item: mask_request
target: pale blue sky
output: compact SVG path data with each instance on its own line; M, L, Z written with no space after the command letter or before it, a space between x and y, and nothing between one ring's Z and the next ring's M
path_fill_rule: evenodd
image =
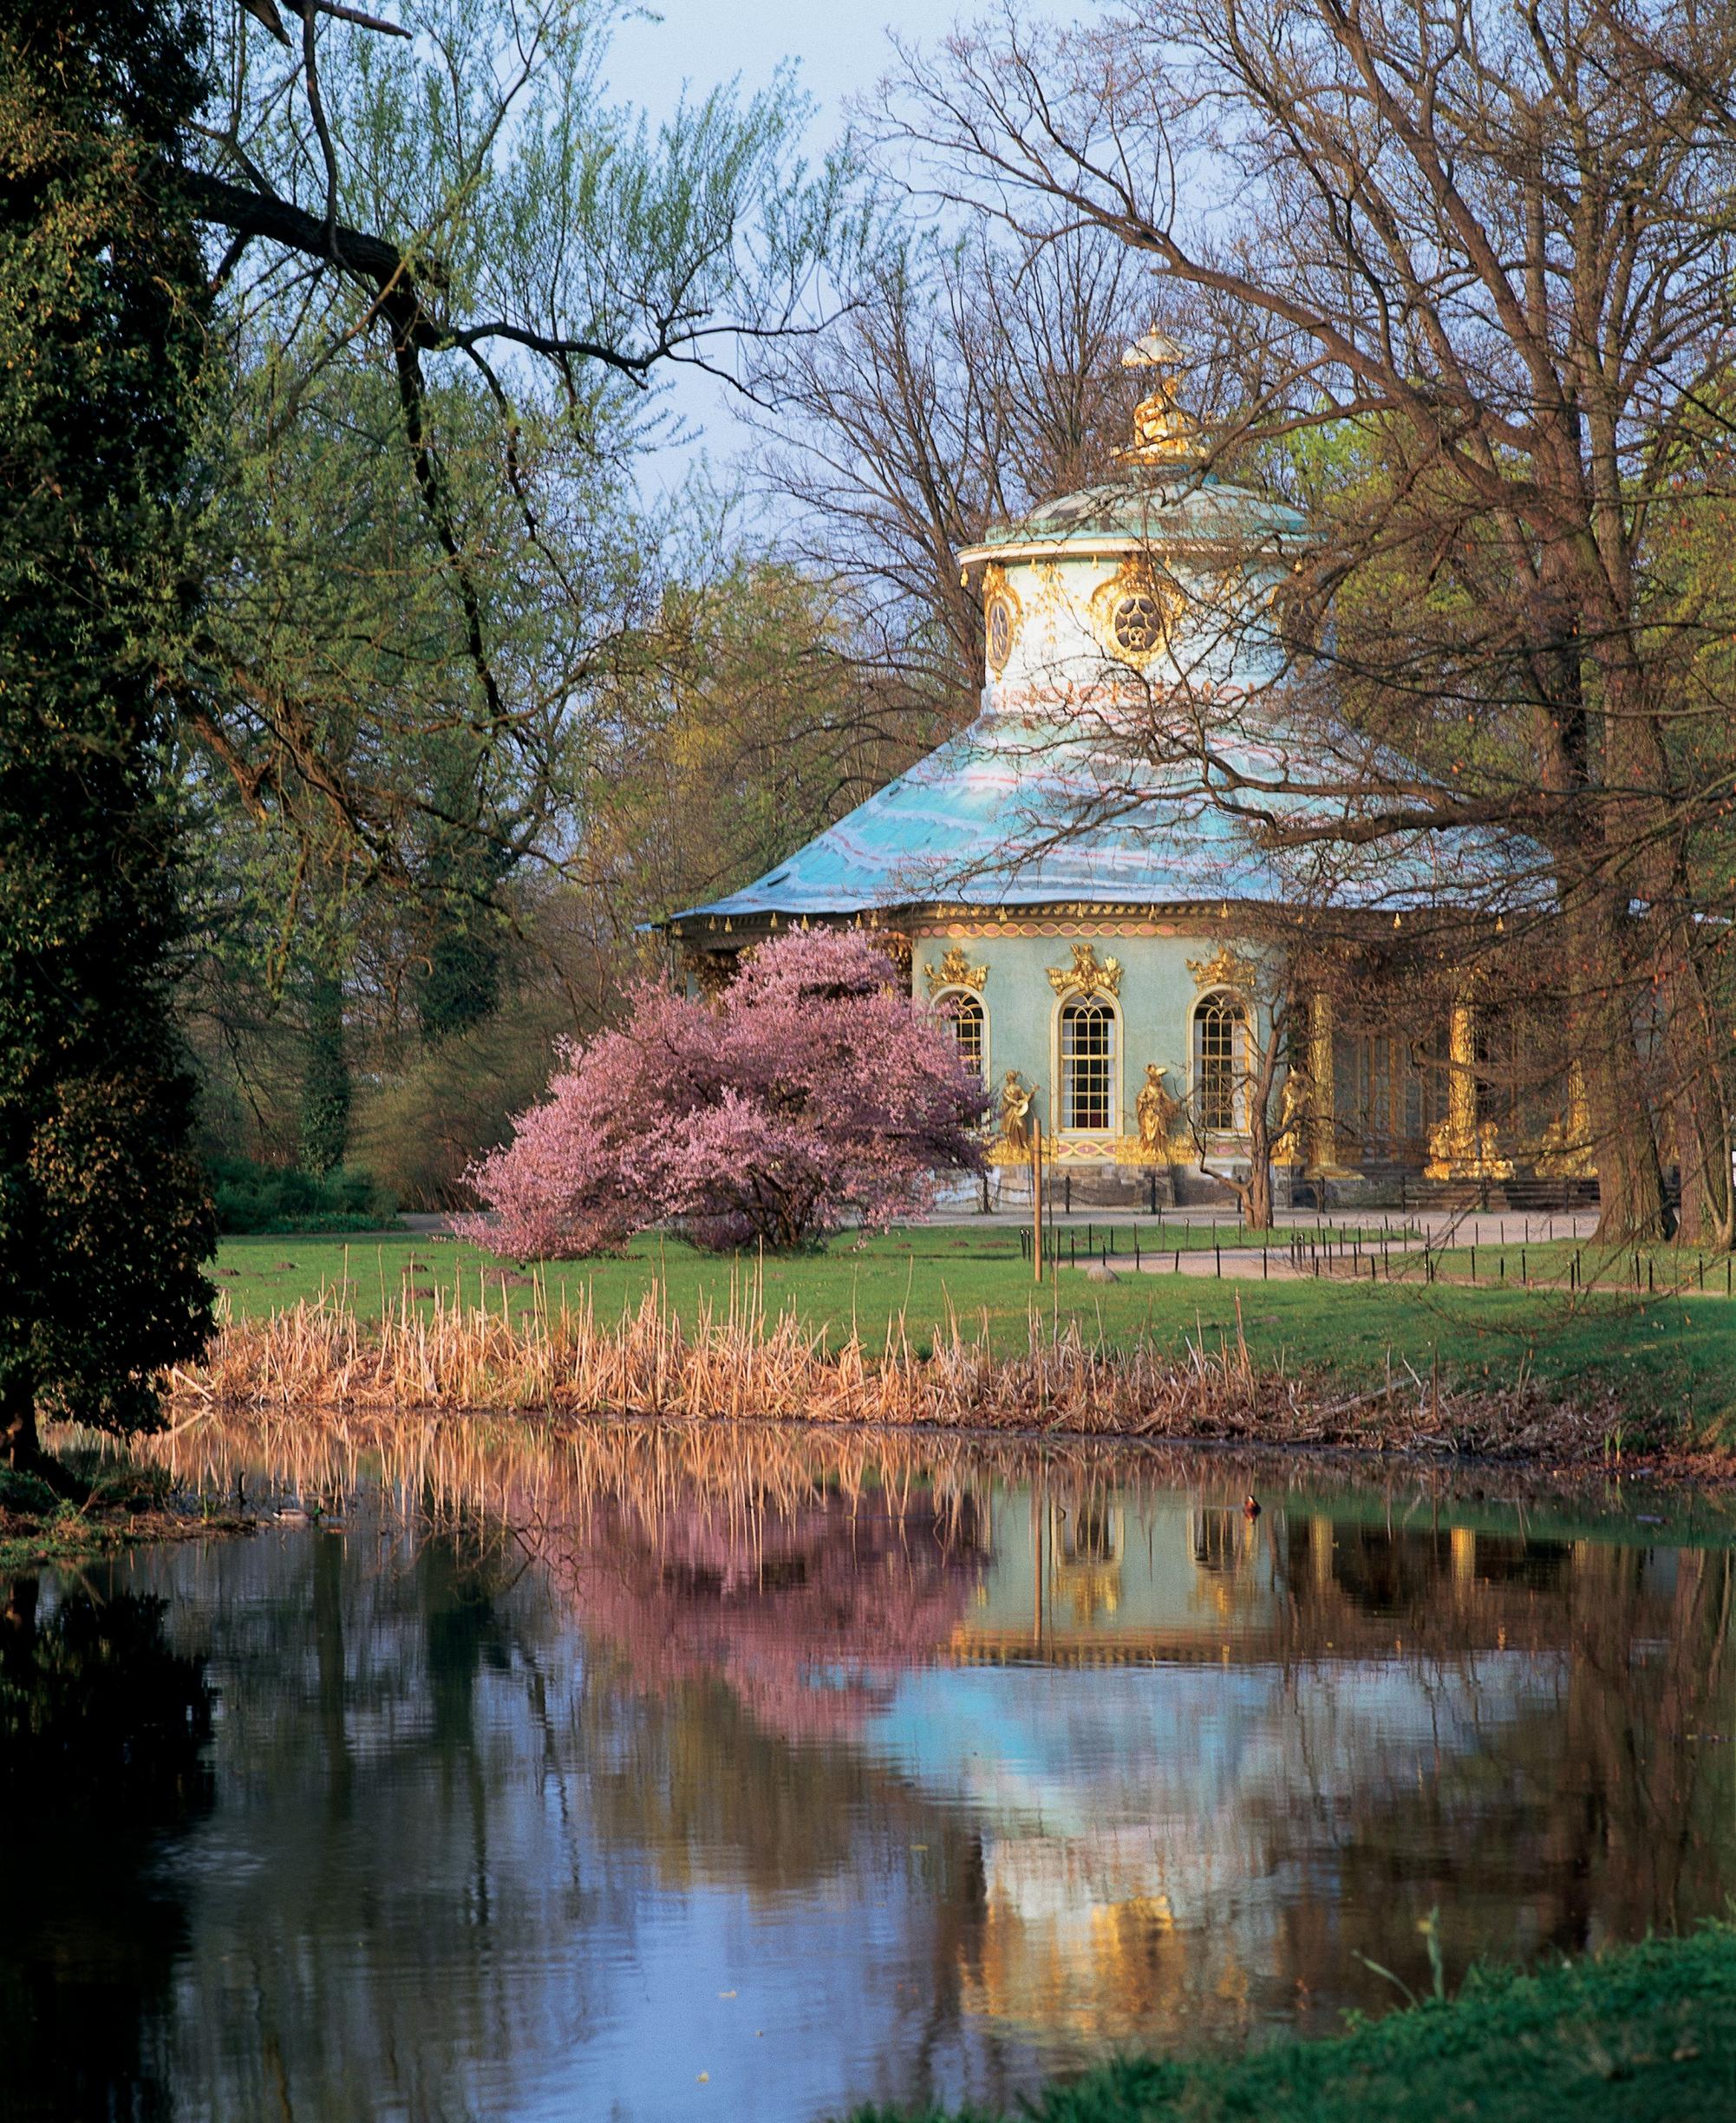
M969 20L980 0L662 0L656 19L625 23L616 31L606 73L611 96L662 118L675 106L684 82L697 94L736 76L746 92L765 87L783 59L798 60L801 85L819 106L807 142L808 154L817 160L844 130L847 99L871 88L890 66L889 28L908 40L930 42L944 36L958 16ZM748 439L731 411L731 394L706 378L684 376L675 378L672 402L716 463L726 465ZM649 487L678 482L688 453L661 452L645 469Z
M842 126L842 104L850 95L871 87L888 65L887 29L923 42L943 36L959 10L942 0L662 0L657 21L629 22L619 29L614 41L608 75L616 95L660 115L674 105L683 78L702 90L739 74L747 88L764 86L780 60L799 59L804 85L822 108L816 126L816 147L830 142Z

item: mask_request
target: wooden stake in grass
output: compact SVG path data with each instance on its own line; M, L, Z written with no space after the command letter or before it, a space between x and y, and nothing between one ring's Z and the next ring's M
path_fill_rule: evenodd
M1032 1140L1032 1190L1034 1281L1041 1285L1043 1277L1042 1131L1040 1120Z

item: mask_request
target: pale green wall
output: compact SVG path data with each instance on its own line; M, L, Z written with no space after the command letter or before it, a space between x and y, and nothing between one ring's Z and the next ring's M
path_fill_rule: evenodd
M1227 924L1204 924L1189 933L1166 936L1097 935L1090 937L1100 962L1116 957L1123 969L1118 1003L1121 1012L1119 1131L1133 1133L1132 1106L1149 1061L1169 1066L1165 1085L1173 1096L1183 1097L1191 1085L1191 1010L1200 990L1187 961L1210 958L1224 943L1251 957L1255 951L1223 932ZM1022 937L997 931L983 936L917 935L913 940L912 990L919 999L929 996L924 966L938 968L943 951L956 943L972 964L989 969L981 996L989 1020L988 1066L990 1086L998 1088L1009 1068L1043 1089L1046 1127L1053 1132L1060 1119L1050 1040L1060 1002L1047 978L1047 968L1071 964L1074 937Z
M1108 1647L1118 1636L1157 1631L1179 1639L1195 1636L1217 1645L1230 1628L1242 1634L1276 1620L1283 1596L1272 1582L1270 1547L1249 1532L1237 1505L1195 1505L1111 1491L1091 1499L1093 1515L1112 1537L1106 1570L1096 1572L1070 1557L1068 1545L1084 1499L1065 1490L1042 1499L1034 1514L1029 1491L995 1486L987 1501L991 1552L965 1632L1013 1638L1034 1632L1041 1588L1043 1627L1062 1634L1085 1626ZM1088 1617L1073 1596L1080 1580L1093 1577L1113 1591L1113 1610L1100 1604ZM1269 1542L1282 1545L1285 1537L1282 1521L1269 1521ZM1202 1564L1202 1547L1217 1567Z

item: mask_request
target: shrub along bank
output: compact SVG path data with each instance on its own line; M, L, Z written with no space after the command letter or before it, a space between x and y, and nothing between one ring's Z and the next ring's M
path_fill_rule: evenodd
M396 1201L366 1170L340 1168L321 1176L293 1168L267 1166L246 1159L218 1159L208 1166L219 1230L225 1234L313 1232L343 1233L389 1225L396 1215Z
M1225 2123L1235 2118L1276 2123L1433 2123L1459 2116L1485 2123L1678 2123L1681 2118L1736 2117L1736 1929L1716 1924L1683 1941L1652 1941L1530 1976L1507 1970L1478 1971L1452 2002L1433 2001L1318 2042L1293 2043L1229 2061L1124 2060L1051 2090L1023 2115L1047 2123ZM1003 2111L862 2108L854 2123L999 2123Z
M241 1530L240 1519L215 1512L204 1501L184 1493L162 1470L127 1461L105 1459L85 1448L53 1461L49 1469L55 1480L0 1467L0 1578L33 1574L42 1567L76 1567L138 1545Z

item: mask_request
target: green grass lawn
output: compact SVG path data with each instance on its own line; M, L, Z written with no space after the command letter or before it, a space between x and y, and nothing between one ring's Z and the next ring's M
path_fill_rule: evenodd
M1128 1347L1142 1336L1180 1352L1188 1340L1235 1341L1238 1318L1256 1362L1322 1368L1349 1390L1372 1386L1407 1364L1426 1377L1438 1359L1443 1384L1510 1382L1519 1371L1563 1388L1608 1382L1635 1408L1691 1408L1696 1433L1716 1440L1726 1420L1736 1434L1736 1299L1640 1297L1613 1290L1573 1302L1563 1292L1489 1284L1237 1280L1158 1273L1097 1284L1066 1264L1039 1294L1012 1228L932 1226L865 1239L839 1238L821 1253L756 1262L705 1256L678 1242L642 1239L621 1259L551 1264L532 1279L471 1244L444 1238L248 1236L225 1240L218 1261L219 1282L238 1316L259 1315L345 1284L358 1315L369 1318L407 1288L429 1304L434 1292L524 1311L546 1291L555 1309L587 1293L601 1316L636 1306L658 1277L679 1316L690 1320L704 1300L725 1309L732 1290L762 1274L765 1305L773 1314L789 1305L836 1342L856 1323L871 1348L902 1318L912 1344L927 1347L954 1314L970 1336L987 1326L995 1346L1008 1352L1025 1345L1034 1310L1047 1329L1075 1319L1087 1337Z
M1442 1248L1433 1255L1439 1273L1457 1278L1475 1276L1479 1284L1523 1281L1565 1287L1582 1284L1588 1290L1632 1297L1677 1291L1724 1297L1736 1287L1736 1260L1690 1245L1660 1244L1610 1248L1587 1241L1558 1240L1524 1245L1517 1242Z
M1441 2123L1441 2119L1475 2118L1478 2123L1655 2123L1736 2116L1736 1931L1720 1925L1683 1941L1655 1941L1529 1976L1497 1971L1473 1978L1456 2000L1398 2012L1333 2039L1282 2046L1226 2062L1120 2062L1052 2091L1028 2113L1045 2123ZM894 2111L862 2109L856 2123L891 2123ZM952 2123L987 2123L990 2111L964 2111ZM941 2111L923 2111L923 2123L943 2123Z

